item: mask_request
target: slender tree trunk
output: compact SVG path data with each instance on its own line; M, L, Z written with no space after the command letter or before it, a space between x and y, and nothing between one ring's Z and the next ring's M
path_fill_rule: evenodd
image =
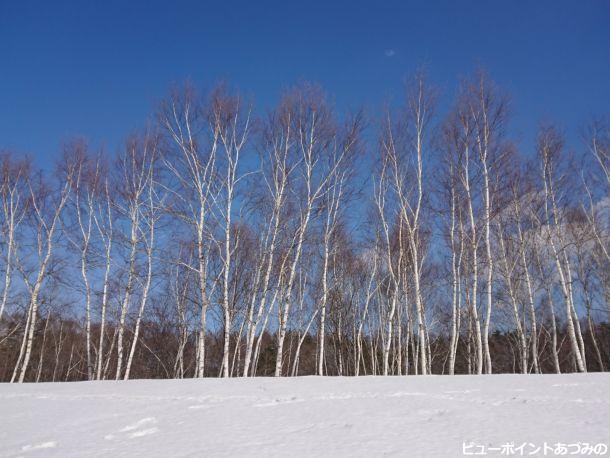
M133 207L130 212L131 227L130 248L128 275L127 282L121 308L120 321L119 321L117 341L117 365L116 369L115 380L119 380L122 376L123 354L123 344L126 321L126 319L132 293L135 273L135 266L138 241L137 231L139 222L138 209Z
M145 284L142 292L142 296L140 300L140 305L137 317L130 350L125 371L124 380L129 380L133 359L138 341L141 322L148 297L152 278L152 259L153 257L155 216L151 214L149 223L150 227L150 231L149 238L147 242L147 272ZM150 212L153 211L151 206Z
M487 305L486 312L483 335L483 349L485 357L485 363L486 373L492 374L492 364L489 346L489 332L491 319L492 305L493 277L493 258L491 248L491 207L489 183L489 174L486 161L483 162L484 178L484 192L485 198L484 202L485 208L485 238L487 261L487 274L486 291Z
M468 147L466 150L466 163L464 167L465 173L464 183L467 196L467 201L470 220L471 254L472 260L472 275L471 298L470 303L472 324L474 328L475 347L476 355L476 374L482 374L483 370L483 350L480 324L477 306L478 284L478 243L476 226L472 199L470 189L469 167L468 158Z

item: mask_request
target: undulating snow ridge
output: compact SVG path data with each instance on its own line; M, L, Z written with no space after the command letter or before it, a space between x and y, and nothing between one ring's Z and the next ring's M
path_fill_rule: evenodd
M483 448L487 456L502 456L500 449L504 444L529 445L521 451L524 456L544 445L585 443L610 445L610 374L572 374L568 375L522 375L328 378L324 377L178 380L150 380L10 385L0 385L0 456L17 457L161 456L166 457L195 456L359 456L458 457ZM529 456L544 456L542 447L540 452Z

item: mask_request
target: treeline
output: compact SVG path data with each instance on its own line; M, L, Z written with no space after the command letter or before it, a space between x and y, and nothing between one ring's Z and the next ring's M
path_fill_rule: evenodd
M259 115L243 97L222 85L202 97L190 85L173 91L159 107L147 128L129 138L115 155L92 150L83 139L65 143L55 170L40 170L29 160L4 151L1 158L0 194L1 204L0 380L11 382L264 375L477 374L497 372L542 373L605 371L610 364L610 129L608 123L596 120L584 130L578 151L567 151L561 130L551 125L540 126L533 151L520 151L507 134L508 100L482 71L463 82L448 113L436 113L437 93L419 73L406 83L402 106L389 108L377 119L366 119L362 113L338 113L318 87L304 83L286 92L273 110Z

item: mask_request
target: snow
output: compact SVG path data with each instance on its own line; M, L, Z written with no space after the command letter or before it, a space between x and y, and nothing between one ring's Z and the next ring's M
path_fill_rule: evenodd
M610 374L571 374L567 375L524 375L326 378L322 377L182 380L150 380L0 385L0 456L16 457L161 456L375 456L444 457L463 456L464 444L474 443L496 448L509 442L539 444L588 442L610 444Z

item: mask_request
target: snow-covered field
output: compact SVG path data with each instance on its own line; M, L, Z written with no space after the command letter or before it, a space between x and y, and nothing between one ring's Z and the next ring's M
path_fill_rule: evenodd
M0 456L86 457L91 456L206 456L357 456L455 457L482 452L492 456L520 455L518 448L508 454L510 442L521 448L522 455L543 455L544 446L581 443L610 444L610 374L521 376L522 375L328 378L313 377L291 378L222 379L71 383L16 385L0 384Z

